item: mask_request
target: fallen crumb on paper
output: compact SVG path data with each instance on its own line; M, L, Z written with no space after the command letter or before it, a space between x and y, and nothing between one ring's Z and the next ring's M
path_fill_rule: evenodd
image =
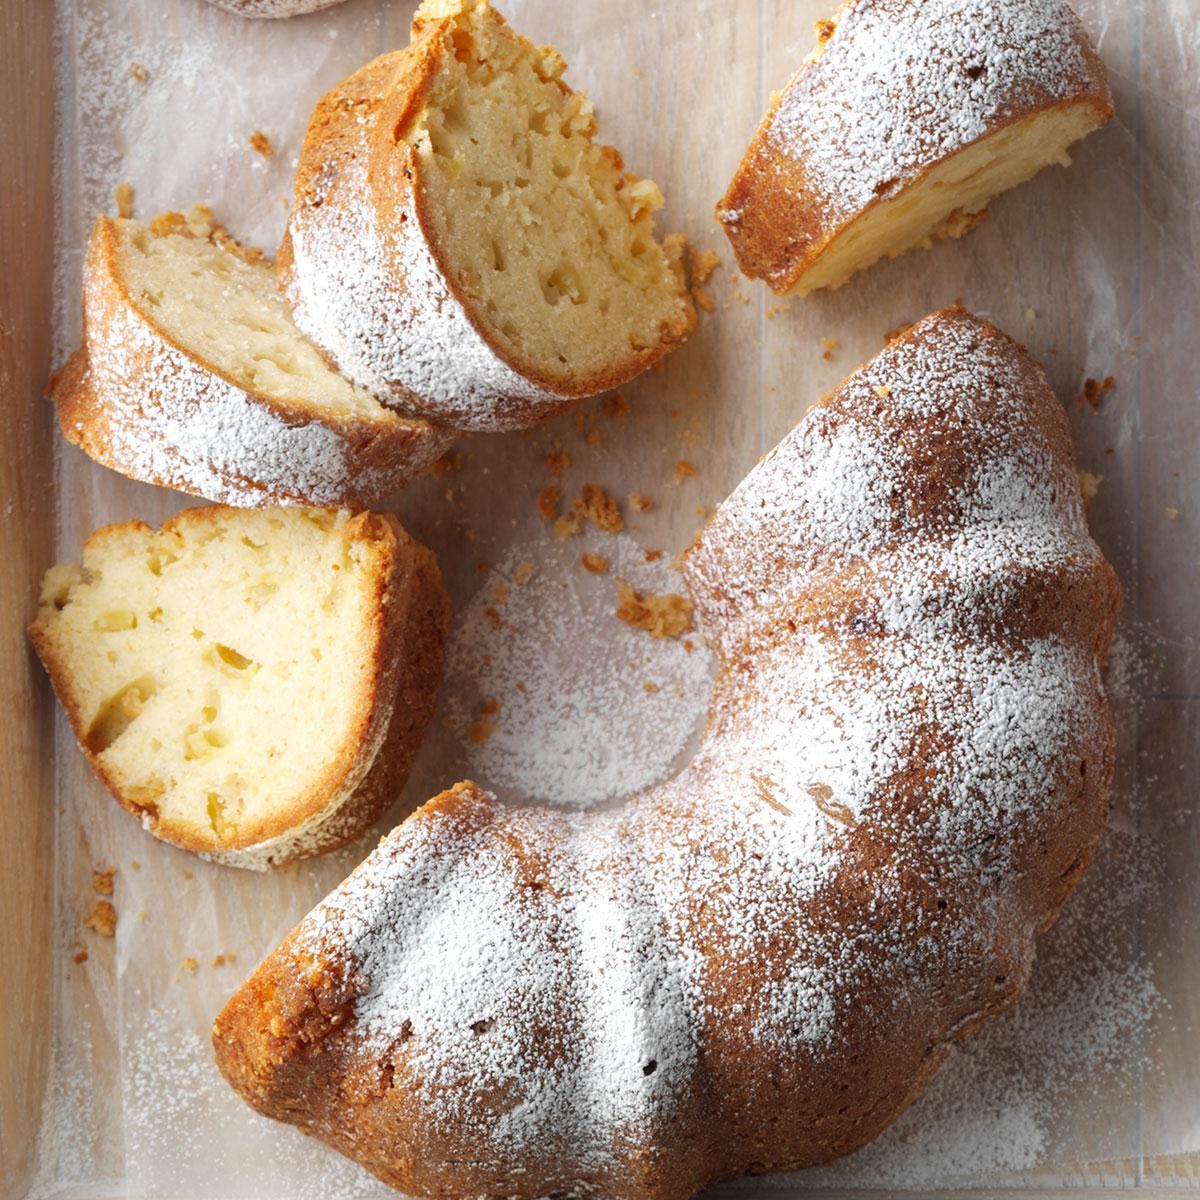
M112 896L114 892L114 871L109 868L95 868L92 875L92 889L95 894L103 896Z
M610 534L617 534L624 530L624 521L617 503L601 486L592 483L588 483L583 486L582 492L575 505L575 510L580 517L589 520L599 531Z
M181 965L182 970L190 974L194 974L197 970L199 965L196 958L189 956L183 959Z
M673 476L673 482L677 485L681 484L684 480L697 476L700 472L692 463L685 459L678 459L675 465Z
M249 144L254 151L266 158L272 157L274 153L274 148L272 143L268 136L260 130L256 130L249 136Z
M562 492L558 486L551 485L541 489L538 494L536 502L538 511L542 519L548 521L554 518L558 512L562 499Z
M115 191L115 201L117 217L123 219L132 218L134 213L134 190L131 183L123 181L117 184Z
M1177 508L1168 506L1165 510L1165 514L1168 520L1172 520L1173 521L1178 519L1180 515L1180 510Z
M98 900L94 906L91 912L84 922L85 926L100 936L110 938L115 936L117 917L116 911L112 903L106 900Z
M545 454L543 460L552 478L560 478L571 465L571 458L567 452L559 450Z
M139 63L135 61L130 63L129 68L129 74L137 83L145 83L150 79L149 71Z
M1077 399L1077 404L1095 409L1099 409L1105 395L1116 387L1116 381L1112 375L1108 375L1101 379L1089 377L1084 381L1083 387Z
M581 556L580 561L585 570L593 574L604 574L609 571L611 564L607 557L593 552L584 552Z
M638 512L645 512L653 508L653 501L642 493L636 492L632 492L628 497L631 508Z
M1092 501L1098 495L1104 476L1080 469L1078 473L1080 488L1085 503Z
M617 619L634 628L642 630L654 638L676 638L693 628L694 605L690 599L674 593L659 595L636 592L624 579L617 577L616 582L618 604L615 613Z

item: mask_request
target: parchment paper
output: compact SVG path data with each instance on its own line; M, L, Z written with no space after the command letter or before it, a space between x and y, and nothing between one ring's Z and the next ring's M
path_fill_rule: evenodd
M437 550L461 618L441 715L405 796L381 828L465 774L516 798L582 804L658 778L685 757L705 704L707 652L655 645L614 622L614 575L590 576L576 562L583 549L607 555L632 583L662 591L678 586L669 563L715 506L820 395L881 346L885 332L957 297L1031 345L1070 411L1083 468L1100 478L1090 518L1127 588L1127 612L1110 676L1121 723L1121 766L1113 826L1100 858L1061 923L1044 941L1029 997L960 1053L918 1105L873 1147L825 1171L729 1188L1008 1186L1196 1182L1197 1161L1168 1158L1200 1150L1199 819L1196 798L1200 690L1196 358L1200 232L1200 12L1190 0L1080 0L1111 71L1120 117L1079 149L1070 171L1054 169L998 202L989 221L968 239L874 269L837 293L783 306L737 273L711 212L768 101L810 47L821 0L509 0L504 9L523 33L558 46L632 168L659 181L669 201L663 224L722 256L711 290L716 304L690 345L624 392L632 412L600 400L529 435L470 439L455 470L411 487L395 505L408 527ZM99 788L60 719L58 742L55 1058L45 1109L37 1196L350 1198L390 1194L358 1169L294 1131L254 1116L218 1079L207 1044L211 1018L249 970L372 845L266 876L207 865L152 840ZM79 253L91 221L123 179L134 185L139 216L205 199L240 236L273 247L283 226L292 168L310 107L321 92L369 58L406 40L412 1L354 0L325 14L283 22L245 22L194 0L61 0L59 352L77 340ZM189 500L120 478L61 446L59 557L73 559L93 526L134 516L156 522ZM559 450L573 461L559 482L569 500L586 480L656 500L620 537L559 541L535 512L535 491L553 481L543 456ZM111 942L84 929L96 866L114 868L118 929ZM490 692L521 678L527 664L536 702L519 709L504 693L492 736L476 744L466 731ZM502 595L521 636L479 656L490 623L482 612ZM1097 407L1076 401L1087 376L1116 382ZM248 145L256 129L274 146L268 159ZM681 458L698 474L676 479Z

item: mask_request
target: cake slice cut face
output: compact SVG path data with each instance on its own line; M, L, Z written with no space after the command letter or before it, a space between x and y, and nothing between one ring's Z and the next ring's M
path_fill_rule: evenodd
M928 316L812 410L719 507L682 566L703 632L719 659L707 725L693 760L676 776L613 807L583 814L505 804L470 782L435 797L406 820L274 950L222 1010L213 1031L219 1069L250 1105L326 1141L408 1196L684 1200L722 1178L825 1163L870 1141L918 1096L963 1037L1016 1001L1029 977L1037 935L1053 922L1091 857L1106 821L1115 742L1100 673L1120 604L1120 585L1087 530L1066 414L1028 353L985 322L957 308Z
M294 325L278 289L274 267L261 253L239 245L201 205L184 214L167 212L148 224L131 219L100 216L89 240L84 273L85 342L51 386L64 435L100 462L136 479L244 507L282 503L368 506L391 494L448 447L452 435L424 421L403 418L333 370Z
M1065 0L850 0L833 19L818 25L819 44L771 106L717 211L743 271L782 294L805 295L822 288L836 288L874 262L970 232L984 217L991 198L1027 180L1050 164L1069 164L1068 148L1112 118L1113 106L1105 69L1080 21Z
M391 517L297 508L256 512L210 507L187 510L156 531L138 521L99 530L85 544L82 563L56 566L47 573L32 637L84 751L114 796L156 836L175 845L233 865L264 867L334 848L361 833L397 795L432 710L449 610L431 554L408 538Z
M562 57L521 37L483 0L438 0L417 10L410 47L366 66L319 103L299 163L294 212L280 262L298 322L353 380L393 398L398 407L462 428L503 428L529 424L574 400L622 383L656 361L690 334L695 318L680 263L682 239L657 240L653 217L664 201L656 184L627 173L618 152L593 140L597 127L590 101L564 84Z

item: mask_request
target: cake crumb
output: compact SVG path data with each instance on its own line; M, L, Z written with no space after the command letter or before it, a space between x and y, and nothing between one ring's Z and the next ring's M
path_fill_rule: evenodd
M630 505L636 512L645 512L650 510L653 506L653 501L641 493L633 492L628 497Z
M467 732L468 739L474 744L479 745L488 741L495 731L495 723L492 719L500 710L500 703L493 698L489 698L481 704L478 718L468 725Z
M1180 510L1175 507L1167 507L1165 510L1165 514L1168 520L1172 520L1173 521L1178 519L1180 515Z
M716 307L713 298L704 285L709 281L720 264L719 256L712 250L699 251L689 246L689 288L694 304L706 313L712 313Z
M832 37L836 30L836 25L832 20L826 19L820 19L815 24L815 29L817 38L819 43L823 44L829 41Z
M194 957L188 956L182 960L181 969L190 974L194 974L198 968L198 962Z
M833 356L833 352L839 348L840 344L839 339L833 338L821 338L822 358L826 361L831 361Z
M76 943L76 948L73 957L73 961L76 965L80 965L88 961L88 951L82 944Z
M648 694L656 694L660 692L660 687L652 681L645 681L643 684L643 691Z
M1099 491L1103 476L1081 469L1078 474L1081 491L1085 504L1094 499Z
M599 447L602 443L602 436L599 428L593 428L587 434L585 439L588 445L594 448Z
M112 896L114 892L114 872L111 868L107 869L97 869L92 872L92 887L95 894L103 896Z
M1079 406L1087 405L1094 409L1099 409L1104 396L1116 386L1115 379L1111 374L1100 380L1089 377L1085 380L1082 391L1077 399Z
M132 184L122 181L117 184L115 191L115 201L118 218L125 219L132 218L134 213L134 190Z
M537 506L541 518L546 521L551 520L558 511L562 498L561 488L551 485L544 488L538 493Z
M272 157L274 152L274 148L268 136L260 130L256 130L249 136L249 143L253 150L266 158Z
M559 538L564 539L575 537L581 533L582 527L578 514L573 509L557 517L554 523L554 531Z
M580 561L585 570L593 574L604 574L609 571L611 564L609 559L601 555L590 552L583 552Z
M661 560L663 556L663 551L660 549L647 549L644 554L645 562L655 562Z
M138 62L134 61L129 64L129 74L137 83L146 83L150 76L148 70Z
M676 485L680 484L685 479L697 476L699 472L697 468L687 460L683 459L678 459L675 465L673 478Z
M211 966L214 968L218 968L225 965L227 961L225 954L219 953L211 960Z
M141 865L139 860L135 859L131 861L131 869L136 870L140 870Z
M874 390L876 395L881 399L885 399L891 396L892 390L889 385L878 385Z
M1032 323L1037 320L1037 311L1031 307L1025 309L1025 318L1027 322Z
M483 608L484 616L495 629L500 629L502 625L502 620L499 612L494 606L490 605Z
M513 573L513 582L518 586L523 586L531 580L536 573L537 568L533 562L527 560L518 563Z
M614 613L618 619L632 627L645 631L653 638L674 638L693 628L694 606L690 600L677 594L657 595L637 592L624 580L618 577L616 581L618 605Z
M189 880L193 879L193 873L189 870L182 870L182 875L185 880Z
M117 921L116 911L112 903L106 900L101 900L96 902L91 913L84 921L86 927L101 936L109 938L114 937Z
M575 506L575 510L581 518L587 519L601 532L615 534L622 532L625 527L617 502L598 485L589 483L584 485L581 495Z
M500 581L493 586L492 593L493 601L497 604L504 604L508 602L509 596L509 587L506 582Z
M571 465L570 455L563 451L556 451L544 455L544 462L552 478L560 478Z
M628 399L620 393L615 393L607 397L606 402L610 417L617 420L623 420L630 414L632 407Z

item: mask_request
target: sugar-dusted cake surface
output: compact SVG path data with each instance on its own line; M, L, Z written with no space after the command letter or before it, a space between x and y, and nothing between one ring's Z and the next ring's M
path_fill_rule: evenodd
M1086 30L1066 0L848 0L831 20L818 24L819 44L772 103L717 211L743 271L781 293L800 295L841 284L871 263L970 232L984 217L991 199L1054 163L1068 164L1068 147L1112 118L1113 104L1106 71Z
M281 277L299 326L354 380L404 410L458 429L508 429L531 425L582 398L619 385L654 364L688 337L696 321L681 262L682 238L657 239L653 217L664 201L656 184L628 173L618 151L595 141L597 126L590 100L565 84L563 58L515 33L487 0L426 0L414 17L411 45L371 62L326 94L313 113L298 164L292 213L279 257Z
M720 667L702 745L684 772L610 810L584 814L502 804L471 782L439 795L407 820L265 960L219 1015L213 1037L219 1068L250 1105L328 1142L410 1196L601 1196L623 1200L683 1200L722 1177L824 1163L871 1140L919 1095L958 1041L1016 1000L1028 979L1037 935L1053 922L1091 857L1106 820L1115 739L1100 674L1121 600L1115 575L1088 533L1065 414L1029 353L985 322L953 308L920 321L810 413L723 503L685 560L686 580Z

